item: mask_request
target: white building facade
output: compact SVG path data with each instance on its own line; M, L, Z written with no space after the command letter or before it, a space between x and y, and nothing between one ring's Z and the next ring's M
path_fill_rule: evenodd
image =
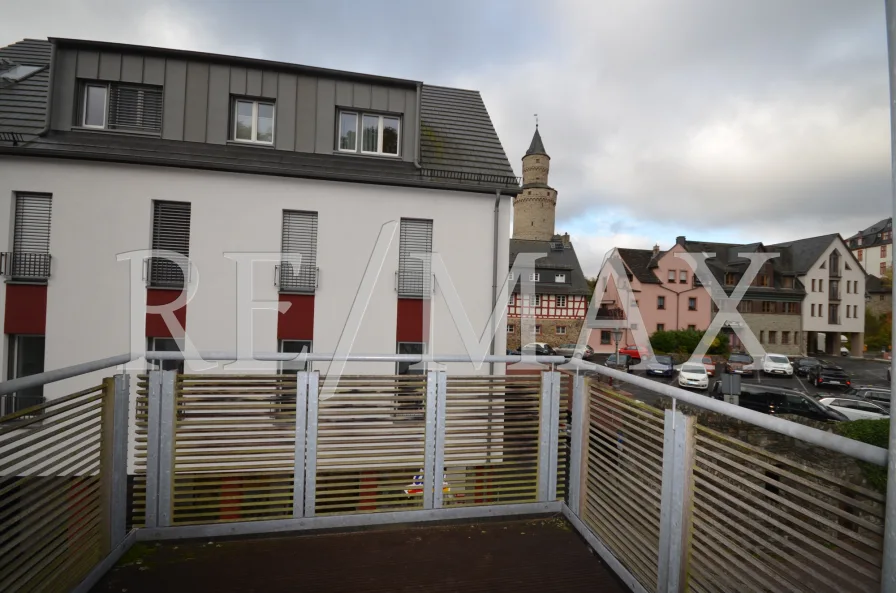
M186 281L167 264L135 258L148 305L167 303L186 290L189 300L175 315L186 335L165 325L159 316L136 311L145 334L135 339L150 349L184 348L186 338L200 351L234 351L248 343L237 323L241 315L252 317L251 346L255 352L334 352L341 345L354 353L467 353L443 294L449 280L478 338L486 328L507 269L511 199L519 189L490 121L475 132L492 138L492 163L473 170L463 162L481 157L452 116L452 104L487 114L478 93L303 67L146 48L56 40L37 46L28 41L0 50L20 60L24 50L54 66L19 84L43 82L49 103L40 121L10 131L10 142L0 142L0 240L6 282L0 284L0 353L4 380L123 353L134 343L130 252L163 248L178 251L191 266ZM423 372L400 364L348 363L347 373ZM149 109L157 92L159 122L119 107L135 92L140 110ZM412 255L421 251L440 258L448 275L433 279L432 270ZM495 338L487 352L506 351L506 323L503 317L493 323ZM98 86L104 127L91 128L92 88ZM437 162L428 156L428 143L452 141L454 148ZM109 127L130 117L151 131ZM239 258L255 259L250 275L237 275ZM485 366L457 365L457 372L488 373ZM238 292L251 283L249 298L238 304ZM103 372L78 379L86 386L96 382ZM301 268L292 268L292 260L281 252L302 257ZM275 372L278 363L256 364L257 369ZM229 368L210 364L203 372L226 372ZM52 385L35 397L56 395ZM315 370L327 371L327 363L313 363ZM360 315L356 333L349 320ZM67 381L66 392L78 387Z

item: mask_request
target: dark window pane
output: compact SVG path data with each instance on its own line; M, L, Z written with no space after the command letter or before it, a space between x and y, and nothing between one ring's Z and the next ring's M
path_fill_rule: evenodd
M383 120L383 143L382 152L385 154L392 154L397 155L399 151L398 147L399 141L399 122L398 118L385 117Z
M357 150L356 140L357 132L357 114L353 113L340 113L340 141L339 148L342 150Z
M45 338L41 336L10 336L10 368L9 378L13 379L38 374L44 372L44 354ZM6 402L2 414L8 414L13 413L26 408L43 403L43 386L35 386L5 396Z
M298 354L312 351L312 342L305 340L281 340L280 352L287 353L296 353ZM281 373L293 373L308 370L308 364L297 361L284 361L281 365Z
M241 101L236 102L236 125L235 138L241 140L252 140L252 131L253 105L251 102Z
M375 152L378 150L379 116L369 116L365 115L363 118L363 127L362 150L366 152Z
M258 103L257 134L256 140L260 142L273 142L274 105L270 104Z
M422 355L425 351L425 343L411 343L405 342L398 344L398 354L415 354ZM397 366L399 375L421 375L425 373L422 367L414 368L410 368L414 365L418 365L420 363L404 362L399 362Z

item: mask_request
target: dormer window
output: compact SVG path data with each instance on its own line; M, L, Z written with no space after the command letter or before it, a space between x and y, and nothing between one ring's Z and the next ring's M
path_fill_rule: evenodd
M233 141L262 144L273 144L274 126L274 104L269 102L245 99L236 99L234 103L234 118Z
M566 281L566 275L564 274L556 274L555 277L555 282L558 283L565 283Z
M90 82L83 85L80 100L80 107L77 124L82 128L154 134L160 134L162 115L162 88L157 86L113 83L106 84Z
M365 113L350 111L339 111L339 132L337 147L339 152L359 153L369 155L399 156L401 118L397 116Z

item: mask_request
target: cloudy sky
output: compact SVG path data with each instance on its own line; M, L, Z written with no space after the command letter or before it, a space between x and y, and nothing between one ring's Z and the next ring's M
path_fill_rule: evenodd
M4 1L0 23L0 44L24 38L54 36L98 39L233 54L422 80L426 83L480 89L516 172L533 131L533 114L538 112L545 145L552 158L551 184L559 190L558 231L572 233L587 275L595 274L605 251L614 246L667 248L679 234L698 240L773 242L833 232L847 236L890 214L889 131L885 18L882 0L562 0L551 2L524 0L366 0L362 1L194 0L32 0L25 2Z

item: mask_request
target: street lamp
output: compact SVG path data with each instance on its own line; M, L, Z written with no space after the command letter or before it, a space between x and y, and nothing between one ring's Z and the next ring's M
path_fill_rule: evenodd
M617 328L613 330L613 335L615 342L615 358L617 367L619 363L619 343L622 338L623 334L622 330Z

